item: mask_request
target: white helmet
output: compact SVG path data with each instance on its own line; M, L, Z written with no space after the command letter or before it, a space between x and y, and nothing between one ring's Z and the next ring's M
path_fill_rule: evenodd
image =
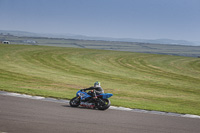
M102 87L100 85L100 81L99 83L98 81L94 83L94 87Z

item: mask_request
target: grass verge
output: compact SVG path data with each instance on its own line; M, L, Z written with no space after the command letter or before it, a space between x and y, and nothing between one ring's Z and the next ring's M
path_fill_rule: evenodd
M0 44L0 90L23 93L33 95L38 95L48 97L71 99L79 89L86 88L92 86L95 81L100 81L105 91L106 92L115 94L111 99L112 105L119 106L151 110L156 110L170 112L183 113L200 115L200 58L196 58L176 56L138 53L113 51L72 48L66 48L42 46L12 45L6 45Z

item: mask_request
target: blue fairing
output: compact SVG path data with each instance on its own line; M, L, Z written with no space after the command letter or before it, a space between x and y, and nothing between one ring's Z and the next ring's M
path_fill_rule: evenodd
M76 94L77 98L79 95L81 98L81 100L86 98L91 97L90 95L85 92L83 92L79 90Z
M102 93L104 94L99 94L103 96L103 97L101 98L106 99L110 97L114 95L110 93Z
M83 100L89 97L92 97L90 95L85 92L83 92L79 90L76 94L77 98L79 95L81 98L81 100ZM106 99L110 97L114 95L110 93L102 93L104 94L99 94L103 96L101 97L104 99Z

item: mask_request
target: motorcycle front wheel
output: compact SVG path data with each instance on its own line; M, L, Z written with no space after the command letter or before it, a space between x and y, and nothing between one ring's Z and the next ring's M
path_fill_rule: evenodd
M79 97L75 97L71 99L70 102L69 102L71 107L78 107L80 105L80 101Z

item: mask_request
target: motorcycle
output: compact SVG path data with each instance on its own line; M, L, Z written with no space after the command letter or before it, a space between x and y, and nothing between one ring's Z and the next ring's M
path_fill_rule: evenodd
M110 93L103 93L96 96L96 98L94 98L90 95L89 95L91 92L92 91L88 92L88 93L81 90L80 90L76 93L76 97L72 98L69 103L70 103L71 108L72 107L78 107L79 105L83 107L90 108L96 109L94 108L96 108L100 110L105 110L109 108L111 104L110 100L108 98L114 95ZM95 91L94 89L93 91Z

